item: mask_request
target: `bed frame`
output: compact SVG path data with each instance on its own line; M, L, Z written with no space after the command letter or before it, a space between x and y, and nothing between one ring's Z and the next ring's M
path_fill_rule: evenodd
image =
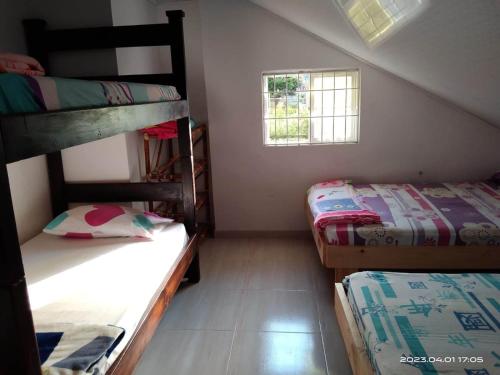
M185 109L185 117L178 119L178 136L180 161L182 170L182 182L148 183L65 183L60 149L143 128L166 120L169 113L169 103L151 103L78 110L67 110L34 114L21 114L0 116L0 354L0 374L16 374L41 375L41 369L16 225L6 165L23 159L46 154L49 174L53 214L55 216L67 209L69 202L125 202L174 199L183 202L185 227L190 237L185 253L171 277L164 281L163 287L154 298L130 341L107 373L114 374L131 374L181 281L185 276L196 283L199 279L198 237L196 219L193 166L193 155L187 105L183 27L182 20L185 14L181 11L167 11L168 24L110 27L64 30L47 30L44 20L25 20L24 24L29 53L48 68L49 52L60 51L128 47L170 45L172 61L172 74L133 75L110 77L92 77L100 79L171 85L176 86Z
M500 269L500 248L496 246L386 246L337 246L329 244L323 232L319 232L314 226L314 221L306 195L305 204L305 210L322 263L325 267L334 269L334 282L341 282L344 277L359 270L370 269L397 270L419 270L496 270Z
M341 283L335 283L335 310L339 326L345 346L353 375L371 375L376 373L372 366L367 353L366 348L358 328L343 286Z

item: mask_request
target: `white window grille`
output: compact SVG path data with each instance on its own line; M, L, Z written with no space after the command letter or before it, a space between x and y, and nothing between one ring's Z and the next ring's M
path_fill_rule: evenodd
M269 73L264 73L262 77L262 90L264 141L265 146L357 143L359 139L359 70L330 70L324 71Z

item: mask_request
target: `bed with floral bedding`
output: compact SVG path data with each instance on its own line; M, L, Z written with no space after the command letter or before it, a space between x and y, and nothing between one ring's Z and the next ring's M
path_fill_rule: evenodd
M406 184L386 184L354 185L355 192L363 201L380 215L382 223L370 225L350 224L326 226L325 232L328 243L341 246L350 245L377 246L454 246L475 245L500 246L500 186L492 183L478 182L476 183L447 183L418 185Z
M329 268L348 269L347 274L358 269L500 269L500 185L498 181L491 180L484 182L414 184L352 184L353 199L380 217L380 223L365 224L357 222L339 222L321 227L316 225L318 217L323 217L330 210L346 210L338 204L327 204L329 200L335 201L335 189L328 185L316 184L308 191L306 210L323 264ZM340 274L336 277L339 281L345 274Z

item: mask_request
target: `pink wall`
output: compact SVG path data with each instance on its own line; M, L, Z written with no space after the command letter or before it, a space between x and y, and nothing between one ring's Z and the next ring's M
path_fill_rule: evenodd
M500 167L500 130L454 107L418 88L353 58L270 13L246 1L201 0L201 9L205 74L211 141L214 194L217 227L218 231L302 230L307 228L303 207L305 190L315 182L330 178L351 178L356 181L379 182L460 180L485 178ZM260 79L262 71L306 68L359 68L361 75L361 108L360 143L356 145L335 145L273 148L262 146Z

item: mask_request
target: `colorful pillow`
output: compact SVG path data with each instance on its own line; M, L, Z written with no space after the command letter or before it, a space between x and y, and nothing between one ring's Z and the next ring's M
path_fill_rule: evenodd
M43 230L45 233L73 238L88 239L106 237L137 237L153 239L156 234L164 228L165 224L173 221L172 219L164 218L152 213L117 205L101 204L76 207L61 214L51 221Z

